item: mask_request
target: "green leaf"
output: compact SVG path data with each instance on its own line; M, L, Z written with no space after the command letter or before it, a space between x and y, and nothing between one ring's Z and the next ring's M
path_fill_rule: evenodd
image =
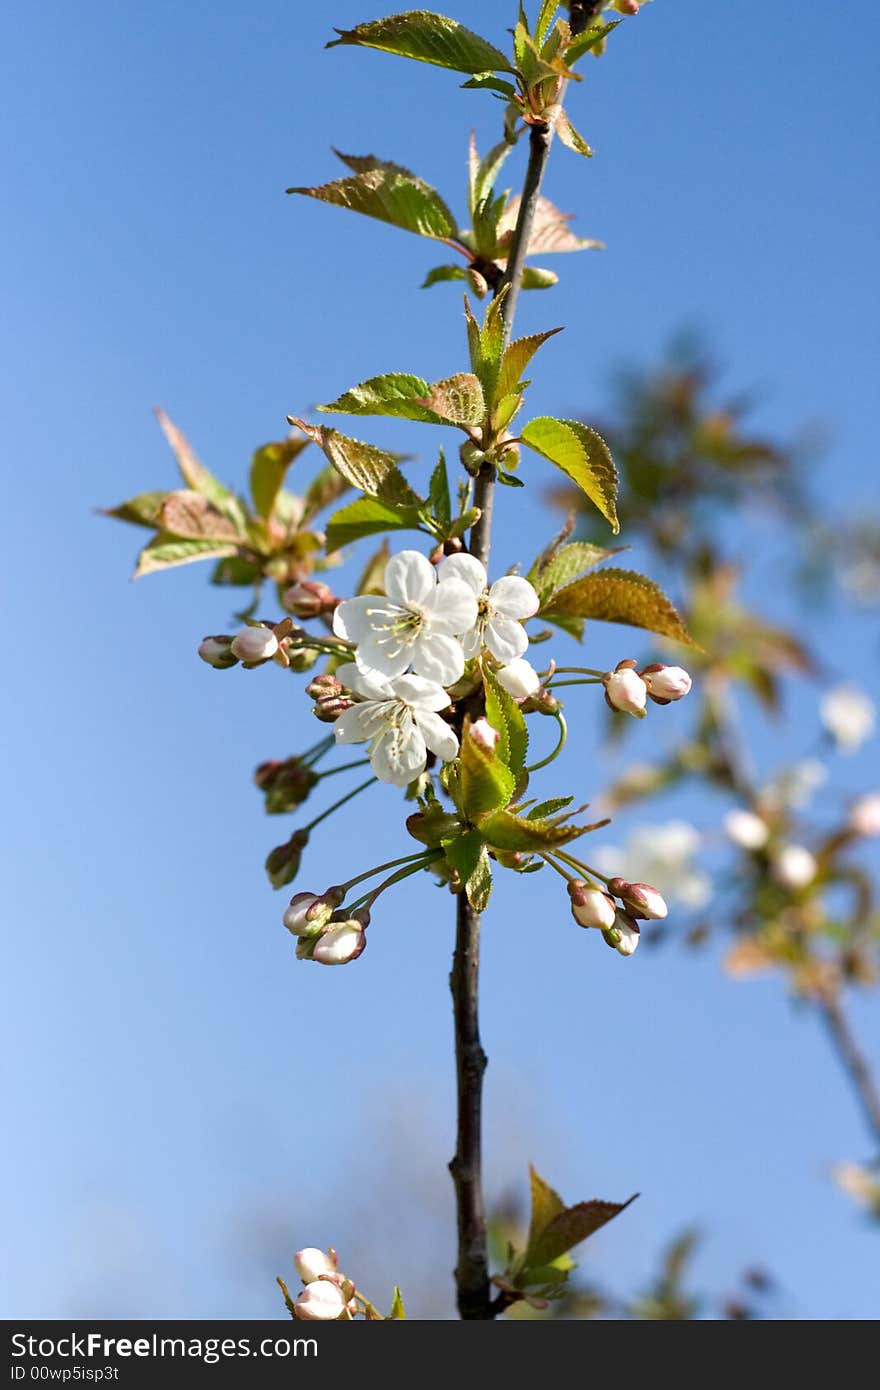
M492 726L498 730L501 736L498 748L501 757L518 781L524 768L528 746L528 733L524 716L520 707L491 671L486 670L484 676L486 696L486 716Z
M461 281L467 278L464 266L454 265L442 265L435 267L428 272L421 288L428 288L438 283L450 281Z
M596 48L617 26L622 21L614 20L607 23L602 23L593 26L584 31L573 39L566 49L565 56L566 62L571 65L587 52Z
M358 488L369 497L376 497L390 505L404 508L421 507L423 500L415 493L399 470L394 456L369 444L345 436L325 426L313 426L289 416L291 423L296 425L321 448L330 462L348 483Z
M440 803L435 800L423 810L413 813L407 818L406 825L408 833L422 843L431 847L435 847L462 835L463 829L460 819L448 812L444 811Z
M499 78L490 73L480 73L461 84L463 89L487 90L499 94L504 98L508 100L512 99L516 92L515 86L509 82Z
M395 1285L393 1293L390 1315L390 1320L406 1320L406 1315L400 1287Z
M542 45L552 25L557 10L559 6L558 0L542 0L535 27L534 34L535 41L538 46Z
M564 110L560 110L556 118L555 129L559 138L565 146L584 157L589 158L593 156L593 150L587 143L572 124Z
M134 577L139 578L151 573L207 558L234 555L237 549L236 545L213 539L182 539L160 531L157 536L141 551Z
M390 373L369 379L347 391L332 403L318 407L322 412L348 414L362 416L385 416L434 423L434 416L424 407L423 400L431 390L427 381L415 375L403 373Z
M562 331L561 327L527 336L514 341L505 349L502 359L494 399L499 400L516 390L520 383L525 368L539 349L549 338Z
M552 798L537 804L529 810L526 819L531 820L539 820L553 815L560 811L568 808L575 799L571 796Z
M448 861L459 875L469 902L476 911L481 912L486 908L491 890L491 870L485 844L478 830L471 830L465 833L443 841L443 847Z
M365 496L349 504L332 515L326 525L326 548L329 554L365 537L391 531L420 528L420 509L416 507L402 507L387 503L377 498Z
M238 529L228 517L216 509L203 494L188 489L169 493L162 505L158 521L159 529L169 535L186 539L237 540L241 539Z
M531 1217L526 1250L524 1259L527 1264L534 1264L533 1249L537 1244L548 1225L566 1210L565 1205L558 1193L540 1176L534 1166L530 1164Z
M423 404L432 416L442 423L462 427L473 427L482 423L486 412L485 401L481 384L477 376L471 373L461 373L432 385L427 392Z
M635 1200L635 1194L627 1202L619 1203L596 1200L582 1202L558 1212L533 1239L531 1233L525 1259L526 1267L547 1265L565 1254L617 1216Z
M619 569L608 569L595 574L589 574L555 593L552 600L552 611L543 615L555 621L558 615L618 623L641 628L691 646L696 646L674 606L658 586L651 580L637 572Z
M244 587L259 584L262 576L260 565L255 561L246 559L236 554L219 560L212 573L210 582L215 585Z
M309 441L305 438L292 437L283 441L266 444L254 452L250 469L250 489L257 514L266 519L272 516L278 494L282 487L288 468L293 461L308 445Z
M552 270L531 266L526 266L523 271L521 283L521 288L525 290L537 290L550 288L555 286L559 280L558 274Z
M515 789L516 779L499 754L498 748L489 750L477 743L466 725L461 746L459 779L460 807L467 819L471 820L504 807L510 802Z
M491 301L487 307L482 326L478 324L466 299L465 312L471 365L483 388L485 399L491 400L495 399L497 381L503 352L504 325L501 316L502 296Z
M300 525L305 525L326 507L339 499L348 489L350 484L331 464L318 472L306 489Z
M519 816L509 810L502 809L478 817L481 832L489 845L494 848L504 850L534 852L549 850L572 841L606 823L605 821L586 826L580 826L564 823L565 817L535 819Z
M350 30L335 30L339 37L327 44L328 48L343 45L359 45L458 71L479 75L491 71L511 71L511 65L506 56L486 40L452 19L431 12L417 10L362 24Z
M169 494L167 490L140 494L113 508L100 510L100 514L134 524L152 528L158 527L161 508Z
M454 217L437 191L410 171L400 166L368 156L362 158L340 155L344 162L361 164L363 172L320 186L287 188L286 192L299 194L355 211L422 236L440 240L455 236L457 230Z
M543 556L537 559L527 577L538 594L542 606L552 607L552 594L570 583L576 578L616 554L620 553L620 547L606 549L586 542L574 542L557 550L545 563L541 563Z
M174 454L182 476L188 488L201 493L216 505L228 501L232 496L229 490L200 462L183 434L174 424L161 408L157 408L156 413L160 426Z
M521 432L521 438L526 445L550 461L575 482L609 522L615 534L619 531L616 509L617 474L608 446L596 432L579 422L559 420L552 417L539 417L526 425Z
M447 469L444 455L441 450L438 462L431 476L428 500L433 518L437 523L443 535L448 535L452 519L452 512Z
M469 183L469 209L472 217L480 206L484 205L491 194L501 168L514 147L505 139L494 146L482 159L478 159L473 133L471 139L471 177Z

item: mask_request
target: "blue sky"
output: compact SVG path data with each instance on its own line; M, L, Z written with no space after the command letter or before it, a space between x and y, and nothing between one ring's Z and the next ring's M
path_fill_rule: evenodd
M3 986L8 1139L2 1155L7 1316L274 1316L273 1277L296 1245L333 1243L360 1255L356 1275L375 1298L369 1268L421 1285L453 1266L446 1170L453 1128L449 1002L450 903L427 885L406 884L375 920L369 951L352 970L324 971L297 964L260 864L277 831L248 782L257 761L298 751L316 737L302 691L275 669L217 675L194 658L201 635L227 627L229 600L198 568L130 584L138 534L95 517L92 508L173 483L173 466L150 410L161 402L220 476L242 486L251 449L284 433L284 419L379 371L405 369L436 379L464 366L460 298L452 288L418 289L432 250L406 234L283 194L284 187L338 176L329 145L413 166L464 214L465 150L472 125L484 147L495 139L499 106L442 72L356 50L323 50L330 29L369 17L360 5L108 3L35 3L7 7L0 22L0 72L10 114L0 246L9 620L4 725L10 791L0 812L12 961ZM808 419L823 423L831 444L814 481L841 508L862 509L874 493L876 430L869 373L877 358L876 52L880 19L871 6L836 28L783 3L746 22L738 7L658 0L624 30L571 99L572 117L598 152L589 164L557 149L545 190L609 249L558 260L561 290L523 297L519 328L567 327L546 349L531 399L539 410L588 416L608 402L607 375L619 361L650 360L683 322L704 327L735 383L758 389L761 425L787 434ZM643 1197L592 1245L588 1262L621 1291L648 1277L660 1241L694 1220L706 1232L697 1272L718 1287L754 1260L767 1261L785 1288L789 1317L872 1317L877 1239L826 1182L830 1160L867 1154L866 1135L815 1023L783 1001L777 983L733 986L710 953L698 960L672 947L624 962L575 928L542 875L500 885L485 936L484 1002L490 1192L523 1183L530 1158L569 1196ZM311 849L301 887L324 887L356 846L357 866L404 851L394 793L374 790ZM496 566L532 559L555 520L502 495ZM816 617L813 636L832 674L864 651L865 629L833 612ZM815 741L815 695L798 694L773 758ZM586 732L573 748L591 796L606 773ZM511 4L484 0L478 27L497 41L514 16ZM867 786L871 748L843 768L844 786ZM609 629L594 638L597 666L630 640ZM855 1016L878 1056L878 1022L866 1007ZM719 809L696 799L686 813L709 826ZM653 732L641 725L632 752L651 755Z

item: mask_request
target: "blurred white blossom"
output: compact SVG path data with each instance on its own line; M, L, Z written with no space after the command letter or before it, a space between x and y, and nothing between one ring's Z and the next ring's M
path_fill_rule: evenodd
M820 713L822 721L840 751L849 752L856 751L874 732L876 721L876 708L867 693L855 686L840 685L827 692L820 701Z
M815 791L825 783L828 777L828 771L826 765L818 759L813 758L804 760L782 771L766 785L762 793L762 799L773 805L795 809L803 807L808 803Z
M602 872L637 882L649 882L668 901L695 910L704 907L711 897L711 879L694 865L694 859L700 848L701 835L694 825L682 820L672 820L656 825L639 827L633 830L624 847L605 846L593 853L591 859Z

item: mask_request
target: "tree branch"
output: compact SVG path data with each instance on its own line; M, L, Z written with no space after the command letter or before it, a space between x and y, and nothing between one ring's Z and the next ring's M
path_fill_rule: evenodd
M837 994L823 997L820 1010L837 1053L851 1081L867 1124L877 1142L880 1146L880 1096L868 1062L859 1047Z

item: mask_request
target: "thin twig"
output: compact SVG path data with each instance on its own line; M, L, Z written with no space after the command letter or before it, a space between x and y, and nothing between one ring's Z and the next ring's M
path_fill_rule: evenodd
M858 1045L842 1006L839 995L835 993L824 997L820 1006L820 1011L830 1034L836 1051L851 1081L867 1124L876 1141L880 1146L880 1096L869 1064Z

